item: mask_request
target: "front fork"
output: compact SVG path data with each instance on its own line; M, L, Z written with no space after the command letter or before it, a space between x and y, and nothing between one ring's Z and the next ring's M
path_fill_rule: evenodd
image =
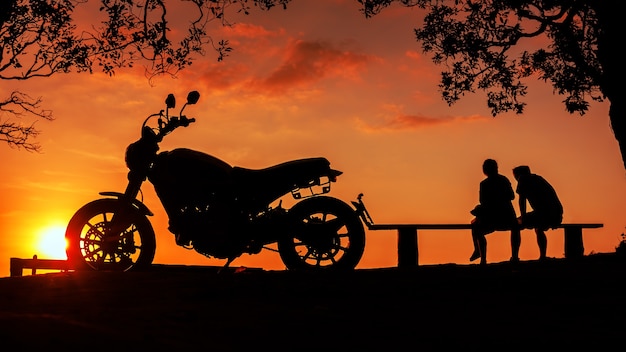
M155 215L139 200L135 197L139 194L140 188L145 178L139 177L131 171L128 176L129 182L124 193L116 192L100 192L99 194L104 196L117 198L120 202L120 210L113 213L109 226L106 232L107 236L103 238L104 245L111 248L116 247L119 242L121 237L126 229L129 222L128 218L138 211L140 215L147 216ZM134 247L134 243L124 243L124 246Z
M128 174L128 178L129 182L124 193L114 192L100 192L101 195L118 198L124 204L139 211L141 215L148 216L152 216L154 215L141 201L137 199L137 195L139 194L142 183L146 180L145 173L141 173L130 171Z

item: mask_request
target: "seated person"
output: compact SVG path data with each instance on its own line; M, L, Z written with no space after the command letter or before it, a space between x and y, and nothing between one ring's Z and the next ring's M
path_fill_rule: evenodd
M481 258L480 264L486 264L487 245L485 235L489 234L495 231L511 230L511 239L513 259L518 257L517 252L519 246L515 246L514 243L519 243L520 231L517 222L516 214L512 202L515 196L510 181L503 175L499 174L497 162L492 159L486 159L483 164L483 172L487 177L480 183L479 190L479 206L470 212L477 217L472 221L472 236L474 244L474 251L470 258L471 261Z
M550 183L545 180L542 176L532 173L528 166L523 165L513 168L513 174L517 182L516 192L519 196L519 207L521 215L518 221L522 228L535 229L538 244L540 252L540 260L546 259L547 243L547 238L545 233L548 229L556 227L562 223L563 215L563 208L555 190ZM527 212L527 203L532 207L532 211Z

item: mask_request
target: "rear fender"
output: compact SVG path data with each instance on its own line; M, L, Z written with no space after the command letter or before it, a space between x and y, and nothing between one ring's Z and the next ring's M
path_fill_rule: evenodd
M137 199L128 199L124 193L116 192L101 192L98 194L105 196L117 198L121 201L125 202L145 216L152 216L154 215L147 206Z

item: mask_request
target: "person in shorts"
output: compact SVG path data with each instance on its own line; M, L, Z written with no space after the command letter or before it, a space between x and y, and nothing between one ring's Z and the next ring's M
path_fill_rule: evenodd
M517 185L516 192L519 196L519 203L520 215L518 221L522 228L535 230L540 253L540 260L546 259L547 243L547 238L544 231L555 228L561 224L563 219L563 207L555 190L551 184L541 176L531 172L529 166L522 165L514 168L513 173L514 177L517 181ZM532 209L532 211L527 211L527 203Z

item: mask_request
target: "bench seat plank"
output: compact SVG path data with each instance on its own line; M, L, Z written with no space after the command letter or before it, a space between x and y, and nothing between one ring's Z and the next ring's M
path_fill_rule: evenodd
M418 250L418 230L448 230L471 229L471 224L467 223L431 224L374 224L370 222L365 222L369 230L397 230L397 245L398 267L413 267L418 266L419 251ZM582 233L582 228L599 228L603 227L603 223L564 223L552 229L564 228L564 253L566 258L577 258L583 256L584 252Z
M368 228L371 230L397 230L401 228L426 229L436 229L440 230L451 229L449 230L458 229L471 229L471 224L467 223L450 223L448 224L368 224ZM603 223L565 223L553 228L599 228L603 227Z
M367 227L371 230L396 230L404 228L411 229L438 229L442 230L447 229L471 229L471 224L466 223L464 224L372 224Z

